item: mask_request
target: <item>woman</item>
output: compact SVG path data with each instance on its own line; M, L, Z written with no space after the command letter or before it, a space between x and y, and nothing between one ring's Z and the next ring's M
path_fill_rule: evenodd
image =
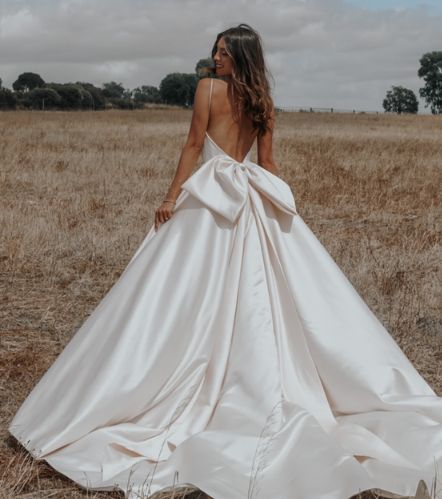
M442 460L442 398L437 397L298 215L290 187L280 178L272 156L273 109L259 34L245 23L218 34L212 53L219 79L205 78L198 83L189 135L168 193L155 214L155 222L121 276L41 379L16 413L8 429L31 453L81 485L103 490L118 487L129 497L155 492L174 484L193 484L216 499L272 498L285 499L343 499L372 488L408 495L414 494L420 478L430 487L436 466ZM250 162L250 149L257 139L258 163ZM201 151L205 162L191 175Z

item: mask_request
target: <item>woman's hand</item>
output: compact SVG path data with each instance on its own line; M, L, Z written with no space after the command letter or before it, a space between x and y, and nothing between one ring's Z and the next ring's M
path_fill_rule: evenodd
M159 229L160 224L164 223L171 218L174 210L175 205L175 201L171 200L164 200L160 206L155 212L155 231Z

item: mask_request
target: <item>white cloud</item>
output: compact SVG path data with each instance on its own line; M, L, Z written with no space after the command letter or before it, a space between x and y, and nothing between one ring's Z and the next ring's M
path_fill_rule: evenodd
M130 88L143 84L158 85L166 74L173 71L192 72L199 57L208 57L217 32L244 21L256 28L262 36L269 67L275 79L275 102L282 106L303 106L368 109L381 109L382 98L391 85L402 84L417 92L422 83L417 77L418 59L426 51L441 50L439 34L442 16L423 8L394 10L370 10L338 0L259 0L255 2L186 0L45 0L20 0L10 1L0 0L0 76L9 87L21 71L38 72L47 81L89 81L98 84L115 79Z

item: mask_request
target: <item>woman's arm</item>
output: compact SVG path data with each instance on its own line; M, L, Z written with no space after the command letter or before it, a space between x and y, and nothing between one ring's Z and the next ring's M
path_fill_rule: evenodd
M275 163L273 159L272 148L273 136L273 132L275 121L275 112L273 107L271 113L271 117L269 123L269 128L260 138L258 135L257 144L257 153L258 155L257 164L266 169L275 175L279 176L279 169Z
M186 143L183 147L175 175L165 198L176 200L181 191L181 184L191 175L203 147L209 119L209 106L208 108L209 96L210 78L203 78L198 82L194 99L193 113Z
M199 81L195 92L193 110L190 127L185 145L183 146L179 161L174 177L161 206L155 212L155 230L172 216L173 210L173 203L178 197L181 191L181 186L187 178L191 175L203 147L209 119L209 103L210 78L204 78Z

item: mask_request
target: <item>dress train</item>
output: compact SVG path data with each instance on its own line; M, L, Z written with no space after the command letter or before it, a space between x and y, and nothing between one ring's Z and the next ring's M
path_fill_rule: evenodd
M10 423L9 430L35 458L46 460L52 467L84 487L103 490L119 487L130 499L177 484L193 484L216 499L344 499L372 487L411 496L422 478L430 490L434 474L442 459L442 401L428 385L363 300L297 212L292 192L283 180L249 160L250 151L240 163L229 156L206 134L202 165L183 185L172 217L155 232L153 225L119 278L29 394ZM362 462L354 456L367 456Z

